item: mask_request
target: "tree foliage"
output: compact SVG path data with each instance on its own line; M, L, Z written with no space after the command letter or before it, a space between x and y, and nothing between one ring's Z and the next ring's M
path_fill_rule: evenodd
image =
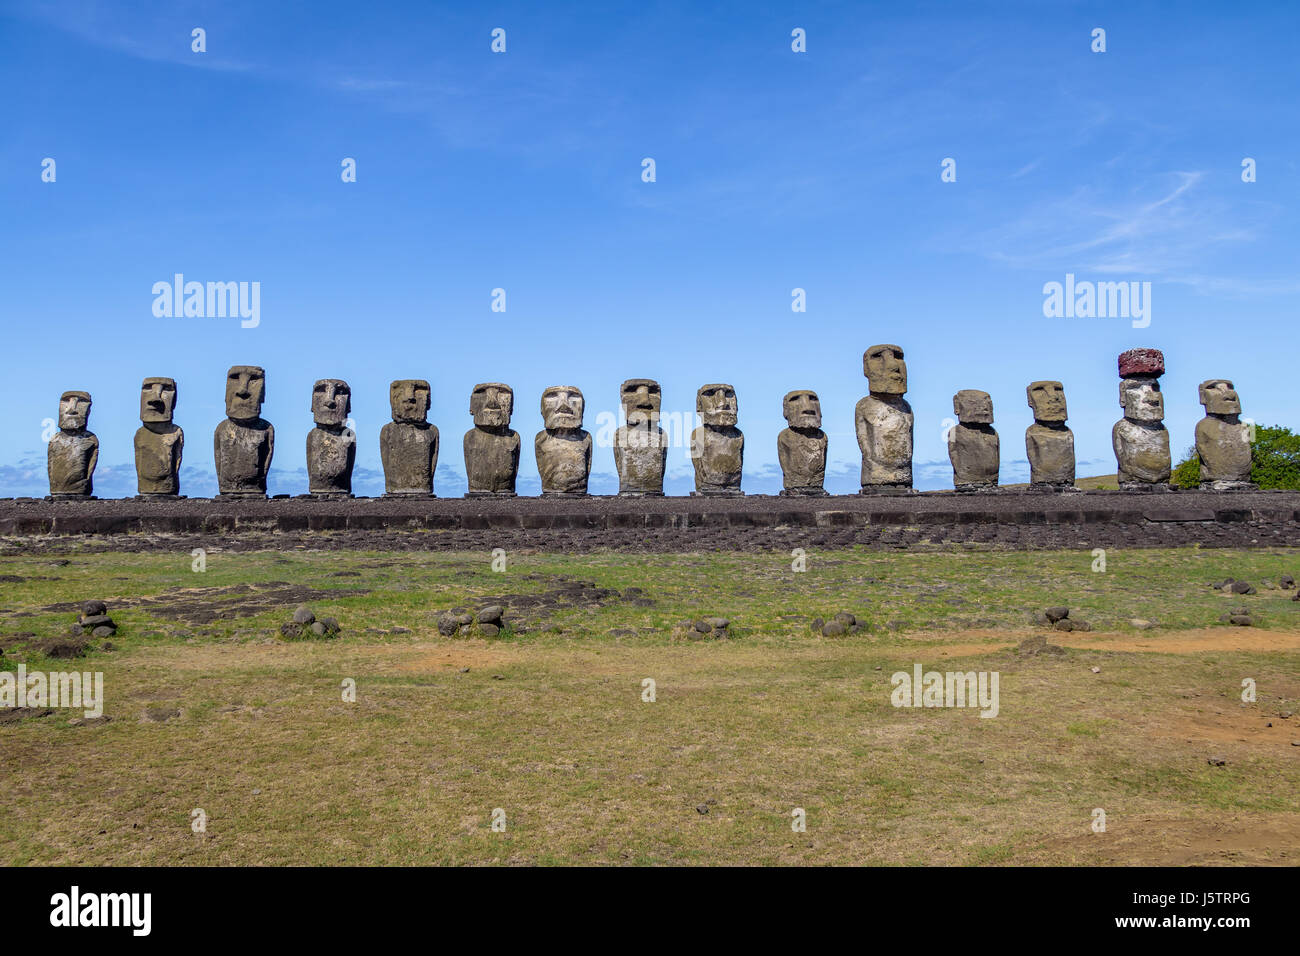
M1265 489L1300 490L1300 435L1294 434L1289 428L1280 426L1256 426L1252 450L1251 481ZM1184 457L1173 470L1171 484L1178 488L1198 488L1200 479L1199 460L1194 446L1188 449Z

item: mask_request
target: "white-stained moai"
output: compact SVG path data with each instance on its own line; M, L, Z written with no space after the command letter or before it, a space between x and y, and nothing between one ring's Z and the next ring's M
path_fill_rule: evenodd
M903 396L907 390L907 370L903 351L898 345L882 344L869 347L863 357L864 373L869 383L869 394L858 402L855 411L855 428L862 455L861 493L912 491L913 475L912 465L914 416L910 405Z

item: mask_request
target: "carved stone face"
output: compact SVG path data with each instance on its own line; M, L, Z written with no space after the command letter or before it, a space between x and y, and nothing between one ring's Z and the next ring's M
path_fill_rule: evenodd
M650 422L657 422L661 416L661 387L656 381L647 379L632 379L624 382L621 387L621 401L627 423L632 426Z
M585 402L582 392L578 388L571 386L554 386L546 389L541 396L540 408L544 421L544 427L548 430L568 428L580 428L582 424Z
M165 377L148 377L143 380L141 388L140 409L140 418L143 423L172 423L176 398L176 385L174 379Z
M738 420L738 404L735 392L731 385L723 384L710 384L700 388L697 393L697 409L705 425L720 426L735 426Z
M426 422L431 400L431 391L429 383L425 380L395 380L390 385L390 401L392 420L399 423L411 423L416 424Z
M783 400L783 414L790 427L812 429L821 427L822 416L819 398L815 392L808 390L798 390L787 393Z
M986 392L980 390L968 389L959 391L954 395L953 402L954 412L962 424L991 424L993 420L993 410L991 396Z
M225 399L227 417L234 420L249 420L259 418L265 396L265 373L261 367L249 366L235 366L230 368L226 382Z
M872 393L883 394L904 394L907 389L907 372L903 350L896 345L884 344L873 346L867 349L863 358L864 372L869 381L869 388Z
M312 396L312 409L314 420L318 425L343 425L350 412L350 388L345 381L334 379L321 379L315 383Z
M1058 381L1035 381L1027 387L1028 404L1033 410L1035 419L1040 422L1064 422L1067 418L1067 406L1062 383Z
M64 392L60 398L59 421L59 429L66 431L78 431L86 428L92 403L89 392L73 390Z
M1240 414L1241 410L1239 397L1231 381L1227 380L1208 380L1199 385L1199 401L1205 408L1207 414L1222 415Z
M1134 421L1162 421L1164 416L1163 396L1157 379L1134 379L1123 379L1120 383L1120 403L1124 410L1125 417Z
M513 409L513 391L508 385L497 383L483 383L475 386L471 396L470 409L475 425L482 427L503 427L509 425Z

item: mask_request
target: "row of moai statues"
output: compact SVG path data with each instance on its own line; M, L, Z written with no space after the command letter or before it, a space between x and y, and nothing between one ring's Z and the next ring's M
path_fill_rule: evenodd
M855 427L862 456L861 493L911 492L914 415L906 400L907 370L902 348L889 344L869 347L862 360L870 391L855 407ZM1172 465L1159 378L1164 372L1163 354L1154 349L1133 349L1119 356L1121 419L1112 431L1120 487L1125 490L1167 489ZM258 366L231 367L226 380L226 419L215 428L214 451L220 497L265 497L275 438L274 427L260 416L265 398L265 372ZM432 389L426 380L406 379L390 383L391 420L379 432L386 497L431 497L439 452L439 430L427 420ZM463 437L468 497L514 497L520 456L520 436L509 427L514 409L514 391L502 382L475 385L469 405L474 425ZM552 386L542 393L543 430L536 435L534 448L544 496L587 496L593 438L583 427L585 396L576 386ZM614 455L621 496L662 496L669 441L660 425L662 394L654 379L630 379L620 389L625 422L614 434ZM690 436L697 496L740 496L744 448L735 389L725 383L700 387L695 404L702 423ZM313 427L306 439L309 498L350 498L357 437L348 426L352 390L342 379L316 381L312 396ZM1230 380L1214 379L1202 383L1198 392L1207 414L1195 430L1203 490L1251 489L1248 427L1240 422L1240 402ZM184 434L173 421L177 392L173 378L145 378L140 389L140 427L133 442L140 497L178 497ZM1026 390L1035 421L1024 434L1033 490L1073 490L1076 458L1063 387L1059 381L1035 381ZM782 403L787 425L776 440L785 496L823 496L828 443L817 393L806 389L788 392ZM955 488L962 493L997 489L1001 453L989 393L966 388L953 397L957 423L947 434ZM90 497L99 441L87 428L92 399L86 391L67 391L60 400L59 432L50 441L47 460L52 498Z

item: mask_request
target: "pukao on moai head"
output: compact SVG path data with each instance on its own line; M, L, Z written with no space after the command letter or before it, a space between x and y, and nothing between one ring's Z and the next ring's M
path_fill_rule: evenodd
M482 383L474 386L469 407L476 426L465 433L463 445L468 486L467 497L499 496L514 497L515 491L521 438L509 426L513 410L513 390L503 383Z
M650 379L630 379L621 384L620 399L626 423L616 430L613 451L619 479L619 494L623 496L662 496L668 448L665 434L659 425L661 414L661 389L659 383Z
M381 458L385 476L385 495L396 497L434 497L433 484L439 449L439 430L426 420L431 402L431 390L428 380L394 380L390 385L391 421L383 426L380 433Z
M265 376L263 368L252 366L233 366L228 372L225 391L226 419L219 423L214 434L214 457L217 473L219 497L265 497L268 473L274 450L274 427L260 416L265 396Z
M1000 460L999 438L993 427L993 409L991 395L981 390L968 389L959 391L953 397L953 409L959 423L949 430L947 440L949 457L953 468L955 489L964 492L996 489L998 485Z
M907 389L907 370L902 349L896 345L884 344L868 347L863 358L864 373L869 380L869 394L858 402L855 412L855 429L862 454L861 489L863 493L911 490L914 415L910 406L903 396Z
M1195 427L1195 443L1199 461L1201 489L1214 491L1247 490L1259 487L1250 481L1252 458L1249 425L1240 421L1241 403L1231 380L1211 379L1199 385L1199 402L1205 407L1206 415Z
M59 431L49 441L47 449L47 466L51 498L60 499L88 498L93 494L93 473L97 464L99 445L97 437L87 429L92 402L90 394L86 391L72 390L61 394L58 421Z
M310 495L314 497L334 498L351 497L351 487L356 448L356 434L345 426L351 411L351 390L347 382L339 379L320 379L313 386L311 409L316 426L307 434L306 451Z
M1045 380L1033 382L1027 387L1027 399L1036 420L1025 432L1026 449L1030 468L1030 483L1033 490L1067 490L1075 488L1075 459L1073 432L1065 425L1067 418L1067 407L1062 382Z
M182 430L173 423L177 393L175 380L167 377L148 377L143 380L141 388L140 409L141 428L134 435L134 446L139 497L176 497L179 493L179 470L182 458L184 438Z
M1167 490L1172 466L1168 432L1163 423L1164 407L1158 379L1164 372L1164 354L1157 349L1139 348L1121 353L1118 361L1120 380L1119 393L1120 403L1124 410L1124 418L1115 424L1112 433L1113 446L1117 461L1117 477L1121 490Z
M585 400L581 390L572 386L551 386L543 392L540 403L545 428L535 436L535 453L544 496L585 496L587 492L592 454L592 437L582 428Z
M709 384L697 390L697 411L704 423L691 433L691 454L695 473L696 495L721 496L737 496L743 494L741 487L744 441L743 433L736 427L738 419L738 404L734 388L726 384Z
M828 440L821 428L822 415L819 397L812 390L795 390L786 394L783 400L783 414L789 426L778 434L778 458L783 474L782 496L822 496L827 494L824 485Z

